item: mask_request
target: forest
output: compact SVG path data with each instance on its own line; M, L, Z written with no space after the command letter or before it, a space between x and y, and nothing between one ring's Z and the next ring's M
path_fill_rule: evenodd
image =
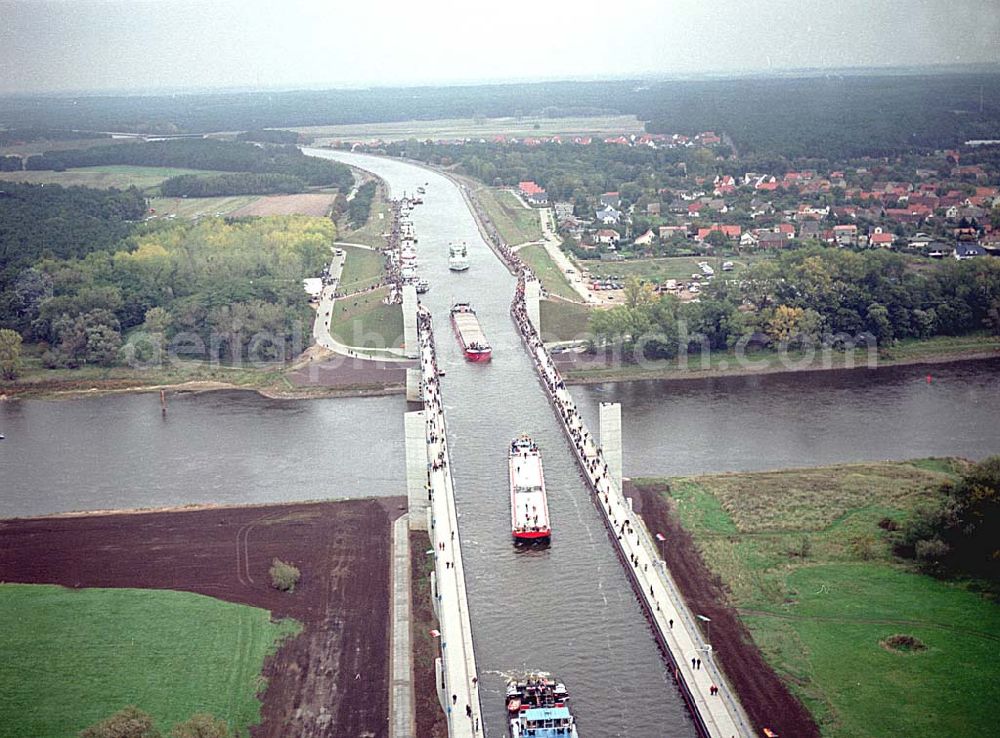
M236 172L213 175L179 175L168 179L160 184L160 193L166 197L209 197L243 195L289 194L302 192L306 187L304 181L298 177L290 175L267 173Z
M18 285L19 309L16 319L4 323L21 332L26 342L41 342L49 346L42 360L48 366L108 365L125 362L158 362L172 340L188 358L239 361L249 357L267 361L288 358L305 347L301 345L311 326L307 297L302 288L302 278L320 273L329 256L336 229L330 219L293 216L227 221L212 218L195 223L149 225L113 250L95 251L81 258L47 258L22 273Z
M856 252L818 247L786 250L773 259L751 265L743 279L712 283L699 302L680 303L674 296L657 297L649 285L628 284L626 305L594 313L589 324L598 344L623 346L628 352L640 345L646 358L672 358L682 353L731 348L743 339L759 347L825 342L839 344L869 333L881 348L899 339L966 334L987 329L1000 336L1000 263L992 259L941 263L931 270L913 270L904 256L883 251ZM679 328L686 324L687 337Z
M46 186L5 182L0 185L0 316L10 315L11 290L22 270L45 256L60 259L82 258L91 252L112 249L132 231L134 221L143 219L146 206L145 197L136 189L121 191L50 185Z
M308 156L294 145L261 147L250 143L204 139L177 139L165 141L139 142L131 144L97 146L84 149L52 151L26 158L25 168L33 170L52 170L61 171L69 168L105 165L128 165L169 167L238 172L279 174L299 178L309 186L328 186L346 189L353 185L353 177L348 167L339 163Z
M878 155L913 149L951 148L970 138L1000 138L1000 75L991 69L967 68L935 72L913 71L890 74L861 69L850 72L802 73L798 76L684 80L636 80L312 91L271 91L128 97L11 97L5 100L0 126L131 131L149 133L203 132L297 126L436 119L544 116L553 117L593 114L635 114L651 132L693 132L712 129L729 134L740 155L780 153L787 156L818 155L834 157Z

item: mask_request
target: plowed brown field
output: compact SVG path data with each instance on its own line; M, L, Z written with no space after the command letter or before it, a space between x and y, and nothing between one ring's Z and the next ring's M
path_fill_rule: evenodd
M0 581L59 584L74 587L121 587L183 590L269 609L275 618L292 617L303 623L303 633L284 643L265 664L264 675L270 682L263 696L262 723L250 730L255 738L362 736L381 738L388 735L389 603L391 524L405 503L405 497L333 502L125 514L104 514L0 521ZM275 557L294 563L303 574L295 593L282 593L270 586L268 570Z

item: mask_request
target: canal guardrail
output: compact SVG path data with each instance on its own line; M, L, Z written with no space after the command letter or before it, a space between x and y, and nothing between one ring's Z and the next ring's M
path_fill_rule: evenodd
M587 428L552 358L528 316L525 300L525 282L535 277L483 213L465 186L456 182L473 214L484 240L518 279L511 314L550 402L557 415L584 478L608 530L616 551L653 629L654 635L700 735L712 738L750 737L755 735L749 719L723 672L714 661L710 645L706 643L694 618L643 522L633 512L629 501L610 473L598 440Z

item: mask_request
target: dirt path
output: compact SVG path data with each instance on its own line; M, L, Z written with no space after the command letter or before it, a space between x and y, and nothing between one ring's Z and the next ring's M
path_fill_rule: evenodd
M0 521L0 581L61 584L72 587L129 587L182 590L269 609L275 618L292 617L303 623L305 629L265 662L264 674L269 683L263 696L262 723L250 730L254 738L365 736L379 738L388 736L389 624L389 591L391 526L406 498L367 500L160 512L25 519ZM270 587L268 569L275 556L295 564L302 572L302 581L292 595Z
M820 732L810 714L790 692L778 675L768 666L736 612L728 603L727 595L717 577L713 576L698 553L691 535L681 527L666 501L656 489L625 482L625 494L633 497L635 509L642 517L649 530L667 536L662 548L665 560L686 602L693 611L711 618L711 638L717 660L721 665L755 727L762 734L765 727L780 735L798 738L819 738Z

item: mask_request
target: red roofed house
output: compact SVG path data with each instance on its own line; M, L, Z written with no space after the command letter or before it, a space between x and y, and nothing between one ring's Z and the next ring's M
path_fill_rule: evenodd
M869 244L874 247L891 247L894 241L894 237L892 233L885 232L881 227L876 227L869 237Z
M714 224L710 227L704 228L699 228L695 240L701 243L713 231L721 232L727 239L734 240L739 240L743 229L738 225L726 225Z
M518 189L521 195L531 204L546 204L548 200L547 192L533 181L523 181L518 184Z

